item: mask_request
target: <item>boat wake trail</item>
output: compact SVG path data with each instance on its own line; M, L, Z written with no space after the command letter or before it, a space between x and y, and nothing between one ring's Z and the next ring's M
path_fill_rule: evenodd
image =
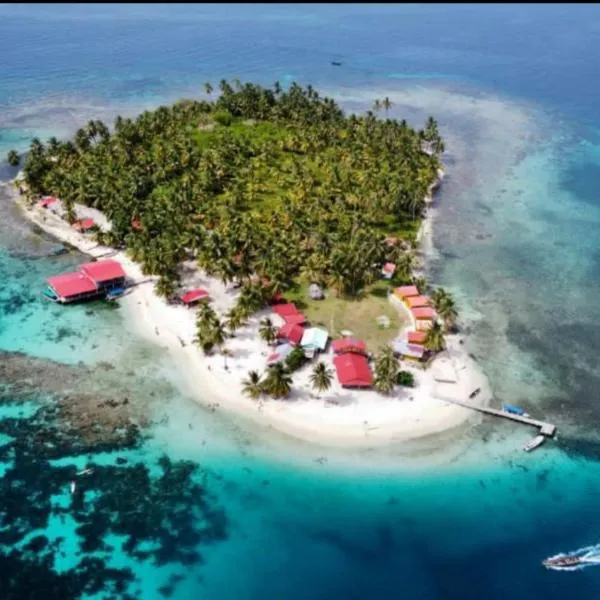
M584 569L588 567L600 565L600 544L584 547L575 551L567 553L560 553L544 560L543 565L547 568L560 571L575 571Z

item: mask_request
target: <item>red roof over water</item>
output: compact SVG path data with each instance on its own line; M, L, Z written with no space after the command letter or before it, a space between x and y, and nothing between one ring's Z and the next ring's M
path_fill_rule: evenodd
M80 272L72 272L54 276L48 278L48 283L60 297L66 298L76 296L81 294L93 292L97 290L96 284L87 276Z
M273 311L277 314L282 317L293 314L298 314L299 312L295 304L291 303L286 303L284 304L278 304L273 307Z
M336 340L332 341L332 346L334 353L339 354L350 352L361 354L366 353L366 343L363 341L355 338L349 337Z
M84 218L86 219L81 219L75 222L73 225L74 228L80 231L85 231L90 229L96 226L96 225L95 221L91 218Z
M286 323L279 330L277 334L279 338L283 338L296 345L300 344L302 337L304 333L304 329L302 326L294 324Z
M300 325L304 324L307 320L303 313L296 313L292 314L288 314L283 316L283 318L287 324L291 324Z
M423 331L408 331L408 344L420 344L424 343L427 334Z
M80 266L80 270L94 281L100 283L109 281L120 278L125 278L126 274L118 261L111 259L107 259L94 262L86 263Z
M209 297L209 293L207 290L200 288L197 289L191 290L182 295L181 299L185 304L189 304L197 301L201 299Z
M370 387L373 382L373 376L366 357L359 354L347 353L336 356L333 360L339 382L344 386L363 387Z

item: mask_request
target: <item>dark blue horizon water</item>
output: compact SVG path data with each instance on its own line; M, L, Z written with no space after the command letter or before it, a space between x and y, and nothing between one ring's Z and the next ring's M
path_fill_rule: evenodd
M42 302L37 293L45 275L75 265L82 257L45 258L53 242L30 231L2 192L0 199L0 352L0 441L0 561L2 598L24 597L8 584L25 583L30 598L192 598L317 600L403 597L408 600L571 598L595 600L600 586L600 568L562 574L544 570L539 562L548 555L600 542L596 513L600 494L598 377L600 265L598 186L600 182L600 85L594 71L600 62L600 8L596 5L365 5L66 5L0 5L0 152L26 148L31 137L65 136L92 117L110 121L119 111L130 114L182 96L200 95L203 82L235 77L267 84L297 80L335 96L347 109L365 111L375 98L391 97L393 115L420 126L429 114L436 116L447 143L447 175L433 212L433 247L429 252L429 274L456 294L471 350L487 373L497 396L557 422L561 437L529 456L519 450L530 434L507 424L477 423L432 453L413 454L403 447L365 452L325 449L297 443L195 404L176 387L175 364L160 348L134 338L125 327L121 313L95 305L63 309ZM133 448L113 439L103 445L93 441L97 424L118 433L114 418L124 410L141 425L145 436ZM98 474L81 482L81 504L73 503L68 490L74 472L92 461ZM97 559L82 578L100 582L100 589L80 593L81 560ZM138 580L114 592L110 579L129 567ZM185 459L195 470L173 472L157 461L164 455L179 466ZM56 576L72 578L52 597ZM35 415L37 406L61 408ZM129 401L107 410L105 403Z

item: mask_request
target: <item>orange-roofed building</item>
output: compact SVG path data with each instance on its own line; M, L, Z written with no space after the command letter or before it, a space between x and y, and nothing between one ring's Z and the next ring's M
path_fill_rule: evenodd
M394 294L398 297L403 300L409 297L415 297L420 295L417 287L413 285L403 286L399 287L394 290Z
M428 307L421 307L413 308L411 311L416 320L432 320L435 318L436 314L433 308L426 306Z
M428 307L430 303L428 298L424 296L414 296L405 298L405 302L408 307L412 309L413 308Z
M421 345L425 342L426 336L426 331L409 331L407 336L408 344L415 345Z

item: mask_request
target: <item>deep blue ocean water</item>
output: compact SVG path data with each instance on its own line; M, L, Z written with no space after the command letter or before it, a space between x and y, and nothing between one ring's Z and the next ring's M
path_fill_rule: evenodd
M471 350L482 364L499 398L519 403L559 424L559 439L529 456L519 450L529 434L508 424L481 422L438 450L417 456L403 448L357 452L308 447L199 406L179 391L171 359L160 349L130 335L119 312L96 304L62 309L43 302L38 293L45 276L76 265L84 256L45 257L54 242L31 231L4 197L0 202L0 460L0 543L3 598L23 597L24 585L32 598L120 598L327 599L404 598L408 600L459 599L598 598L600 568L562 574L542 569L544 556L600 542L597 509L600 502L599 379L600 203L596 197L600 182L600 84L595 74L600 60L600 9L594 5L54 5L0 5L0 150L25 149L32 136L68 135L83 121L136 112L179 97L201 95L203 82L235 77L264 83L300 81L334 95L347 109L365 111L376 97L390 96L394 115L419 125L432 113L447 140L447 175L433 213L433 247L428 250L430 276L456 294ZM129 409L145 434L101 445L92 443L94 427ZM69 481L90 462L95 474L80 479L78 495L70 497ZM109 585L127 567L137 579L116 590ZM95 402L124 401L130 402L103 413L94 412ZM78 434L78 418L93 426ZM100 584L82 591L82 580ZM173 465L158 464L165 455Z

